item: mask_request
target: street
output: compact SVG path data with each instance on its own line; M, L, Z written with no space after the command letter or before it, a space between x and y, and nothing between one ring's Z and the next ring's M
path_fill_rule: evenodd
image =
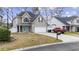
M66 43L53 45L50 45L42 47L35 48L24 50L22 51L79 51L79 42L75 42L71 43Z

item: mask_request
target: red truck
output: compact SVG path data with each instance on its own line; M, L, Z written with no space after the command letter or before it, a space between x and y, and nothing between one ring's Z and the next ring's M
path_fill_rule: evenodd
M59 32L63 34L64 34L65 30L65 29L58 28L54 28L53 31L54 32L56 33Z

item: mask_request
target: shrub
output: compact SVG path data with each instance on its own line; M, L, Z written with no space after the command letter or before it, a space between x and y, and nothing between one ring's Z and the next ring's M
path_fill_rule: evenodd
M0 41L9 41L10 39L10 31L8 29L4 28L0 28Z
M2 25L1 27L0 25L0 28L4 28L7 29L7 26Z

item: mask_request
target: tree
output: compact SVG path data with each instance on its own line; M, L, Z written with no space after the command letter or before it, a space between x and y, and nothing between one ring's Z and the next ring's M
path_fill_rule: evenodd
M64 7L52 7L54 8L50 8L50 12L52 16L53 18L53 16L57 16L61 17L62 15L62 13L64 9Z
M32 7L32 10L33 14L40 14L40 12L39 7Z
M8 8L5 10L7 14L6 13L7 17L7 29L9 29L9 9Z
M49 18L48 20L49 16L49 13L48 15L49 8L45 7L42 8L42 9L44 13L48 23Z
M19 7L15 9L19 10L20 12L25 11L26 12L28 8L29 7Z
M22 10L26 12L27 11L27 7L21 7L21 11Z
M7 7L6 7L4 8L3 9L3 13L6 17L7 25L7 29L9 29L9 21L13 20L12 19L11 14L11 8Z
M41 15L41 12L44 13L43 17L44 15L47 21L48 21L54 16L56 16L61 17L62 15L62 13L64 9L63 7L50 7L52 8L48 7L43 7L40 8L38 7ZM35 6L34 8L36 8ZM36 11L35 9L34 11Z
M3 9L4 8L0 7L0 16L4 17L3 16ZM1 27L3 23L3 19L1 19L0 21L0 25Z
M3 8L4 7L0 7L0 15L3 16L4 15Z

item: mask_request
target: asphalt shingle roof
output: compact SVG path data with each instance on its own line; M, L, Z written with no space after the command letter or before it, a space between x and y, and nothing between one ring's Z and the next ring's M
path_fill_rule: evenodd
M35 16L32 12L28 11L27 12L31 17L34 17ZM16 16L21 16L25 13L27 13L25 12L22 12L20 13Z
M37 15L36 15L31 12L27 11L28 12L22 12L17 15L17 16L21 16L25 13L27 13L31 16L31 20L32 22L39 16Z
M74 19L78 17L79 16L73 16L69 17L54 17L56 18L62 22L67 25L70 25L66 22L69 21L74 20Z

